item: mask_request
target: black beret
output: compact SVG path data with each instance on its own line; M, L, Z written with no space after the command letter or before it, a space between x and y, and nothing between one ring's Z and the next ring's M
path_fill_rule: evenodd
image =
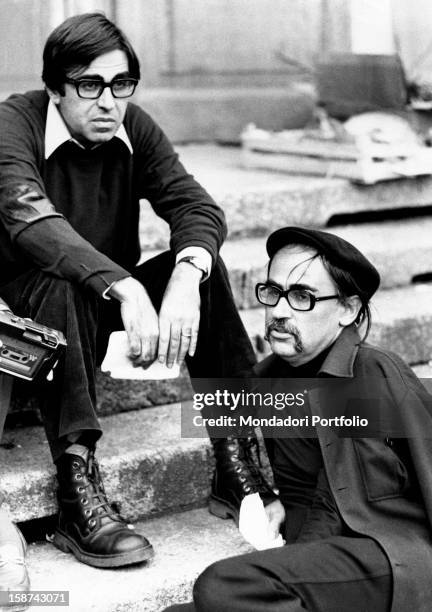
M378 288L380 283L380 276L377 270L369 260L355 247L345 240L331 233L312 229L292 226L278 229L269 236L266 246L270 259L283 247L290 244L300 244L313 247L319 254L323 254L330 263L350 273L359 287L369 300Z

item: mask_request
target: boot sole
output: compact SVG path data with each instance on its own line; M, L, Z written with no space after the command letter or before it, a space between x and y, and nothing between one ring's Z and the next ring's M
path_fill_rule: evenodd
M239 523L239 510L224 500L211 495L209 500L209 504L208 508L210 513L222 519L233 519L237 527Z
M154 551L151 545L135 550L112 555L97 555L84 551L65 533L57 529L54 535L52 542L60 551L67 553L71 553L80 561L91 566L101 568L112 568L125 566L144 562L151 559L154 555Z
M11 586L7 589L2 590L2 593L25 593L29 591L31 587L29 578L27 573L26 579L17 585L11 587ZM24 612L30 608L30 604L21 603L20 602L9 604L4 606L0 605L0 612ZM27 543L21 531L14 524L17 534L22 546L24 560L27 552Z
M1 606L0 604L0 612L24 612L28 610L30 606L30 604L20 604L22 605L16 604L12 604L14 605Z
M23 604L15 603L17 604L6 605L2 606L1 604L0 607L0 612L24 612L28 610L30 606L30 604ZM16 593L18 591L11 590L10 592ZM7 593L9 592L7 591L2 591Z

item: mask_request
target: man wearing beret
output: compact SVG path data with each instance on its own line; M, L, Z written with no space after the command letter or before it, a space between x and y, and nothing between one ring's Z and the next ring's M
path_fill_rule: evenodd
M322 424L330 414L349 415L367 416L368 427L348 430L338 426L316 425L312 436L300 427L289 437L281 436L266 440L279 498L266 508L272 529L284 533L285 546L226 559L210 566L199 577L194 588L194 604L174 606L169 611L229 612L370 612L428 612L432 604L432 444L432 398L408 366L396 355L364 342L370 326L370 300L380 284L378 271L353 245L328 232L289 226L273 233L266 242L269 262L267 279L256 287L257 300L265 306L266 337L273 353L254 368L255 375L291 390L299 380L310 382L302 416L319 418Z

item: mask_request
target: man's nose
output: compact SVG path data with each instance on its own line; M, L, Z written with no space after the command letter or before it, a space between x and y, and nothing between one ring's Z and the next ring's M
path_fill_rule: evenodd
M112 109L115 105L115 100L109 87L105 87L100 97L98 98L97 103L100 108L108 109L108 110Z
M293 316L293 310L290 306L286 298L285 297L281 297L277 305L272 308L272 316L277 319L290 318Z

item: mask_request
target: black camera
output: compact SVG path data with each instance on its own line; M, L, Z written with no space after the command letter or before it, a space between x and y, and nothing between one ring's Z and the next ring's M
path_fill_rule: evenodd
M66 345L66 341L62 332L39 324L29 319L16 316L8 310L0 310L0 372L30 381L45 377L50 373L57 363L60 356Z

